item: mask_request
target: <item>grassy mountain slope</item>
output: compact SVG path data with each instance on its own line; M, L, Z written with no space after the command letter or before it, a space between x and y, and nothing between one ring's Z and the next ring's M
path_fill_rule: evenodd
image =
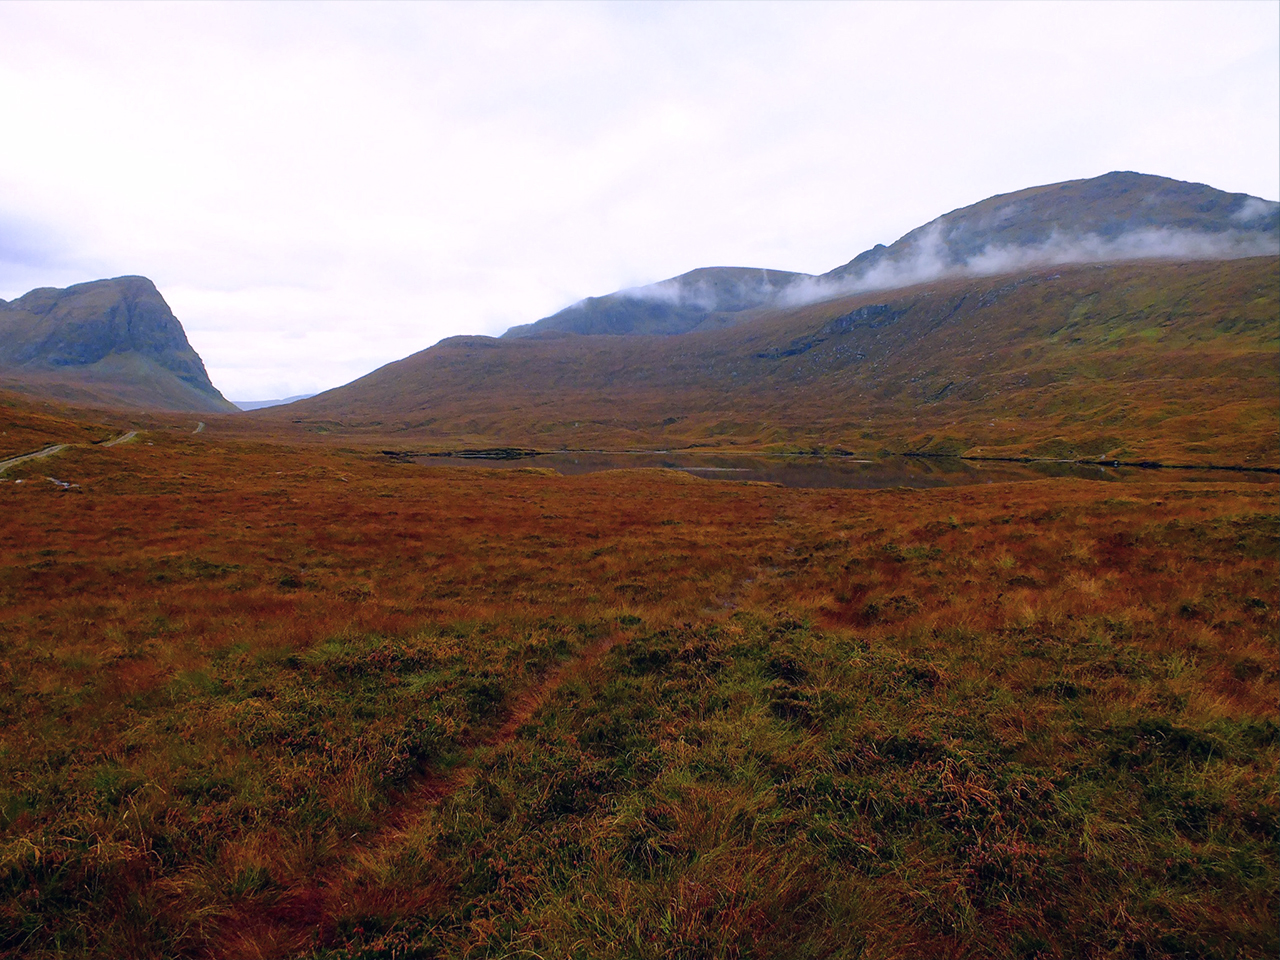
M236 409L212 386L202 361L190 345L183 330L152 282L144 277L124 277L81 284L64 289L40 288L10 303L0 303L0 382L5 388L82 404L216 412Z
M30 396L0 390L0 461L36 451L41 448L60 443L97 443L121 432L89 412L51 403L34 401Z
M1029 267L1070 263L1113 262L1145 258L1229 258L1280 253L1280 204L1199 184L1132 172L1113 172L1098 177L1039 186L996 196L951 212L913 230L888 247L880 244L821 276L742 268L706 267L658 283L583 300L550 317L508 330L506 338L565 334L676 335L697 329L736 323L748 309L815 301L862 290L898 288L948 275L992 275Z
M883 294L863 293L800 307L757 311L733 327L669 337L590 336L516 340L458 336L288 409L287 416L316 431L386 436L421 445L531 445L542 447L732 445L969 453L1097 456L1276 465L1277 362L1280 357L1280 273L1275 256L1227 261L1189 262L1152 261L1068 267L986 278L954 278Z

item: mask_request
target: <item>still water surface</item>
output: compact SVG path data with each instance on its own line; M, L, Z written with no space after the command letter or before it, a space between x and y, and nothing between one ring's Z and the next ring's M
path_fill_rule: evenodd
M1050 462L1029 464L937 458L892 457L874 460L808 456L776 457L730 454L692 454L661 452L552 452L512 460L465 457L419 457L415 461L424 465L496 468L550 468L567 475L628 468L667 468L714 480L770 482L790 487L871 489L894 487L922 488L1042 479L1048 477L1071 477L1099 481L1191 481L1278 482L1276 475L1225 471L1165 469L1159 470Z

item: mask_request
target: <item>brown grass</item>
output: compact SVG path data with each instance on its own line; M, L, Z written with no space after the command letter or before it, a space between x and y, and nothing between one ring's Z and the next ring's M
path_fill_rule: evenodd
M398 464L379 457L154 419L143 438L114 448L79 446L60 456L59 475L81 486L0 483L0 711L0 950L12 955L331 956L1265 956L1275 951L1277 485L1273 483L1035 481L913 491L799 490L698 480L665 471L617 471L580 477Z

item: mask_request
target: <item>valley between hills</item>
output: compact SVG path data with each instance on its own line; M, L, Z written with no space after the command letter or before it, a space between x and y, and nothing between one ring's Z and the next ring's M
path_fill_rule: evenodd
M949 214L822 276L717 267L587 301L499 338L457 336L319 396L247 413L230 409L151 281L127 277L29 293L0 308L0 957L1266 958L1280 950L1280 649L1280 255L1280 205L1161 178L1112 174L1008 194ZM499 464L428 455L501 448L529 451L596 449L879 460L933 471L927 488L893 473L880 489L797 488L654 467L562 474L535 456ZM1078 475L995 469L1016 460L1088 463ZM1184 465L1194 470L1111 468L1114 463Z

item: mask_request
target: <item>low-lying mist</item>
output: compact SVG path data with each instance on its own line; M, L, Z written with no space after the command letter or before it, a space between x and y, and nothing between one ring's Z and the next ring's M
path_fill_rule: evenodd
M940 222L921 230L918 237L862 255L866 264L839 269L824 275L783 274L781 280L762 270L759 276L716 282L673 279L620 291L620 298L663 303L680 308L716 312L731 312L771 305L794 307L866 291L898 289L950 277L994 275L1039 267L1152 259L1213 260L1280 254L1280 237L1273 233L1231 229L1215 233L1171 228L1138 228L1110 238L1096 233L1068 234L1056 230L1043 242L1031 244L989 244L973 255L959 255ZM1258 199L1254 208L1243 208L1233 219L1243 223L1270 215L1275 205Z
M1038 267L1151 259L1179 259L1196 260L1231 259L1280 254L1280 237L1248 231L1227 230L1219 233L1165 228L1139 228L1109 239L1098 234L1068 235L1055 231L1044 243L1024 245L988 245L976 254L960 258L942 236L941 224L934 224L917 240L896 251L883 247L884 254L861 269L839 276L825 275L797 282L781 293L778 303L792 307L867 291L897 289L950 277L995 275Z
M815 280L814 276L766 269L750 270L739 268L712 268L695 272L703 275L695 279L686 275L643 286L620 291L618 297L666 303L676 307L700 309L709 312L742 310L780 301L787 291L800 282Z
M575 304L574 308L612 310L629 300L652 311L682 315L679 321L691 330L707 315L774 306L793 307L867 291L893 290L950 277L979 277L1052 266L1144 260L1224 260L1280 254L1280 203L1135 173L1115 172L1087 181L1074 181L997 198L951 212L907 234L889 246L879 245L821 276L773 270L721 267L699 269L677 277Z

